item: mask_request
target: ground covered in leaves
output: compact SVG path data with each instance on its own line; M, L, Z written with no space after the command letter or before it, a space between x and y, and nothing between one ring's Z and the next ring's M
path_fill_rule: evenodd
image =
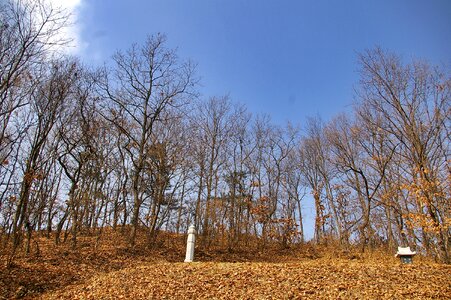
M77 248L72 250L67 244L55 246L51 239L41 238L37 240L36 247L29 255L18 255L13 266L7 269L3 263L0 267L0 299L167 299L375 299L451 299L451 266L438 264L417 256L413 265L402 265L391 255L376 253L363 255L347 252L319 249L308 245L295 249L277 249L232 252L219 249L196 249L196 263L184 263L184 236L165 237L162 242L152 249L145 248L145 242L131 250L119 233L109 233L100 241L90 237L80 238ZM0 258L4 263L6 255L2 254Z
M42 295L42 299L215 299L393 299L448 299L451 295L451 268L446 266L416 265L406 266L381 264L374 265L361 262L340 260L340 261L312 260L307 261L284 263L221 263L213 262L184 264L186 263L150 263L94 277L78 285L70 286L65 289Z

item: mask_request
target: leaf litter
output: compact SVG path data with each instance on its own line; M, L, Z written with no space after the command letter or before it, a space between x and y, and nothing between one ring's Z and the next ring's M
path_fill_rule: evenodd
M203 262L185 263L151 262L93 277L84 282L42 295L40 299L208 299L401 299L449 299L451 295L451 266L432 264L402 265L395 263L378 264L361 261L318 259L284 263L270 263L262 262L240 263Z

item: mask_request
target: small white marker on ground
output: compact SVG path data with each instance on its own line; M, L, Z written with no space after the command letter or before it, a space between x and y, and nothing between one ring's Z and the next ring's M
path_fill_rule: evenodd
M184 262L193 262L194 257L195 237L196 231L194 226L192 224L189 228L188 233L187 245L186 252L186 256Z

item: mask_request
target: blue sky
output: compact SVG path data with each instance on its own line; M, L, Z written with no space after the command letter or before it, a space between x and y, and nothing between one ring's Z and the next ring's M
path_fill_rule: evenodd
M354 88L358 81L357 53L376 46L395 52L407 60L418 58L426 59L434 64L445 64L449 70L451 63L451 1L384 0L316 1L212 0L51 0L56 3L63 4L74 12L77 21L70 33L74 38L77 46L75 51L88 64L101 65L118 49L127 49L133 42L142 43L148 34L165 33L170 47L177 47L181 58L190 59L198 64L198 74L202 77L200 91L204 97L229 95L233 101L246 104L250 112L270 115L275 123L282 125L287 121L303 125L307 117L319 115L326 120L341 112L350 111L354 98ZM307 201L304 206L307 219L305 226L308 237L312 236L313 206Z
M340 112L350 110L353 99L353 88L358 81L356 53L378 45L385 49L396 52L406 59L424 58L435 64L444 64L451 67L451 1L415 1L411 0L393 1L332 1L316 1L174 0L109 0L80 0L76 11L79 40L81 46L78 52L86 62L100 64L109 59L116 49L127 49L133 42L143 42L147 34L163 33L167 35L169 46L178 48L179 55L183 58L192 60L198 64L198 73L202 79L201 93L206 97L229 94L233 101L246 104L251 112L269 114L276 123L283 124L287 121L303 124L307 116L319 115L326 120Z

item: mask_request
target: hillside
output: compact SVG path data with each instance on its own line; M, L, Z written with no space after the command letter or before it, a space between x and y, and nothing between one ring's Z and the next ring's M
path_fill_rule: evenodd
M146 264L94 277L78 285L70 286L65 289L43 295L41 299L204 299L341 299L445 299L451 295L450 277L451 268L446 266L419 265L403 266L391 263L369 263L345 260L334 261L321 259L284 263L219 263L215 262L190 264L159 262Z
M393 256L378 250L363 255L353 251L345 252L336 250L332 247L315 247L309 244L288 249L269 247L265 251L252 249L229 252L219 247L207 249L197 246L196 262L188 264L182 262L184 258L184 236L163 234L154 249L147 249L142 236L134 250L129 249L119 232L106 232L99 241L94 235L81 237L77 249L72 250L65 244L56 247L52 241L45 238L37 239L30 255L17 257L12 268L6 269L4 264L7 255L2 255L2 265L0 271L0 299L20 298L33 299L200 299L314 299L322 298L337 299L391 299L395 298L424 299L445 299L451 295L451 266L434 263L417 256L413 265L401 265Z

